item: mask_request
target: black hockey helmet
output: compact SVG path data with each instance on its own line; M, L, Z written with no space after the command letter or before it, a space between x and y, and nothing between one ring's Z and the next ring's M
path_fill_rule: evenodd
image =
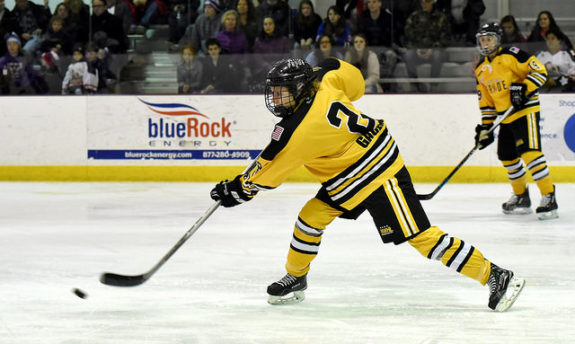
M501 39L503 32L499 24L495 22L491 22L493 23L488 23L483 25L479 30L476 35L477 43L477 47L480 53L485 56L491 54L499 48L501 44ZM484 36L494 36L496 41L495 46L487 48L483 48L480 42L480 38Z
M297 106L304 100L312 94L313 81L315 78L312 67L304 60L297 58L287 58L279 61L274 64L268 73L266 78L265 99L267 108L276 116L281 117L285 117L291 115ZM293 97L293 101L290 99L282 99L281 104L275 104L273 90L277 86L285 86L289 91L290 97Z

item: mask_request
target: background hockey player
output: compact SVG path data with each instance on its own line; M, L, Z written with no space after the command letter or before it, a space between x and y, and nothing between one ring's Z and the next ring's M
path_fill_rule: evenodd
M483 123L477 126L475 139L482 150L494 141L493 133L487 133L496 117L513 105L514 110L501 124L499 130L497 153L499 159L507 170L513 191L512 197L502 205L504 214L531 214L531 203L527 186L527 169L530 172L542 195L540 206L536 210L539 219L557 218L557 205L555 197L555 187L552 183L546 160L541 149L541 138L539 128L540 115L539 88L544 85L547 79L547 73L543 64L533 56L515 47L501 48L502 31L497 22L483 25L477 35L478 48L484 57L475 69L479 102Z
M427 258L441 261L445 265L462 274L476 280L483 285L489 283L490 295L488 304L491 309L503 312L512 305L524 285L524 281L514 277L513 272L501 268L485 259L480 251L468 243L444 233L437 226L431 226L414 190L410 177L395 142L383 120L375 120L361 113L351 104L364 94L365 86L361 72L350 64L336 59L326 59L314 73L308 62L300 59L286 59L276 63L267 75L265 98L268 109L281 119L272 132L270 143L248 170L231 181L221 181L211 192L211 197L226 207L232 207L251 200L259 190L273 189L281 184L294 170L303 165L321 181L322 186L316 196L304 205L296 221L287 259L285 276L268 287L269 303L275 304L302 302L307 284L306 277L312 261L317 255L324 230L337 217L356 219L365 209L369 212L384 243L400 244L407 241Z

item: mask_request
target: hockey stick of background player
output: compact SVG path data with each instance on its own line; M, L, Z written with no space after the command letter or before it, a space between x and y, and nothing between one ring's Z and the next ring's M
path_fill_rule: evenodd
M162 259L155 264L150 270L145 273L138 275L122 275L108 272L100 274L100 282L107 285L113 286L126 287L137 286L142 284L148 280L160 267L164 265L177 250L191 237L210 216L220 205L221 201L218 201L209 208L202 217L199 218L196 222L162 258Z
M139 275L124 275L106 272L100 275L100 282L107 285L113 286L126 287L137 286L142 284L148 280L156 271L160 269L181 246L189 239L221 204L221 201L217 201L207 210L203 216L199 218L196 222L162 258L147 272ZM248 167L244 170L243 174L250 173L256 165L259 154Z
M463 165L479 147L479 142L477 142L473 148L459 163L451 172L431 193L427 194L417 194L419 200L429 200L433 198L437 193L451 178ZM489 129L488 133L492 133L501 123L513 110L513 105L505 111L505 113L500 116L493 122L493 126Z

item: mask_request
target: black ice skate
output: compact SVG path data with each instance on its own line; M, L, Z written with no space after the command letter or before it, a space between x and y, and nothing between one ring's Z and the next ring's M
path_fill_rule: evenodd
M521 292L525 284L525 280L514 277L513 271L503 269L492 263L491 264L491 271L488 282L490 293L488 306L493 310L500 312L504 312L511 307Z
M502 209L504 214L529 214L532 212L531 207L531 203L528 190L526 187L525 193L519 195L513 194L510 199L506 202L502 204Z
M280 280L269 285L266 292L269 294L268 303L275 305L292 304L301 302L305 299L304 291L307 287L306 275L300 277L296 277L288 273Z
M536 213L539 219L542 220L553 219L558 217L557 211L558 207L555 196L555 185L552 193L542 196L540 205L536 209Z

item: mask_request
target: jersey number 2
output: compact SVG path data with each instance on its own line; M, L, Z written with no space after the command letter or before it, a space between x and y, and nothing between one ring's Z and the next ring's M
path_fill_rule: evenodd
M353 111L340 102L333 102L331 105L327 114L327 118L330 124L335 127L339 129L341 127L342 119L339 115L340 114L347 118L346 124L349 131L350 132L364 135L374 130L375 129L376 121L373 119L363 114L358 114Z

